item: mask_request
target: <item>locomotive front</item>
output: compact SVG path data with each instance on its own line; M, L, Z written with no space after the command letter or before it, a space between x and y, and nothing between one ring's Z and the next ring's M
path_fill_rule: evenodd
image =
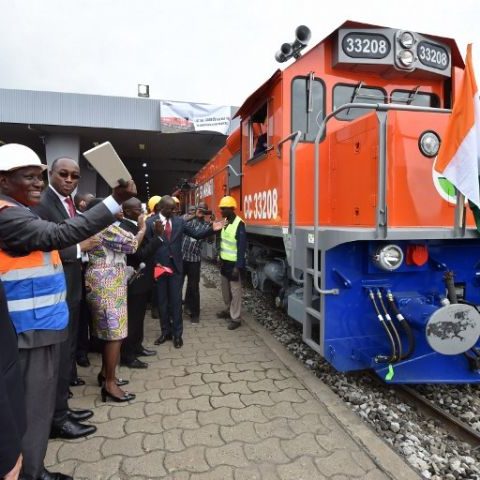
M340 371L371 368L391 383L471 383L480 381L480 351L476 347L480 334L480 315L476 306L480 304L480 241L472 219L456 196L455 188L433 168L446 127L454 87L459 85L463 71L452 63L452 49L449 43L411 32L388 29L342 28L332 42L333 67L353 72L374 71L389 82L364 85L361 79L346 105L334 104L333 111L324 118L316 139L313 229L299 230L295 245L304 247L304 331L306 340ZM409 89L401 88L402 79L406 79L418 85ZM321 189L328 189L330 199L322 205ZM349 125L340 125L339 119L347 120L354 112Z
M255 288L272 291L291 316L303 325L303 340L340 371L374 369L378 375L393 383L472 383L480 381L480 351L477 347L480 333L480 242L472 216L457 199L455 188L433 168L445 132L451 108L462 81L465 67L455 41L404 30L347 22L317 45L301 56L308 30L300 26L295 42L283 45L276 58L283 62L294 56L296 61L275 74L247 99L238 112L242 124L223 150L196 176L199 189L211 203L227 193L237 198L238 212L246 221L249 245L248 266Z

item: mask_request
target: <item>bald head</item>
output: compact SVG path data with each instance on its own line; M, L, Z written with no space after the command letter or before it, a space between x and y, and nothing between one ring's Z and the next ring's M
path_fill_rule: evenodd
M73 159L66 157L60 157L53 162L50 171L50 185L60 194L64 196L70 196L77 187L80 179L80 170L78 164Z
M169 218L172 216L174 211L176 207L176 203L172 197L167 195L166 195L164 196L163 196L159 203L159 206L160 212L164 217Z
M143 213L143 208L141 202L138 198L133 197L126 201L122 205L122 209L124 217L133 221L137 221L139 216Z
M139 207L141 206L141 202L138 198L134 197L126 201L122 204L122 208L125 212L126 209Z
M77 193L74 197L74 202L75 206L78 211L83 212L85 211L89 202L95 197L93 194L89 193Z

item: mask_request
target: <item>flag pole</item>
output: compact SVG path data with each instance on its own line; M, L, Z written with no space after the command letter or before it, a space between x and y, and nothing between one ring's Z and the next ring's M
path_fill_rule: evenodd
M454 236L457 237L459 236L464 237L465 235L465 197L460 191L456 190L456 201L454 217Z

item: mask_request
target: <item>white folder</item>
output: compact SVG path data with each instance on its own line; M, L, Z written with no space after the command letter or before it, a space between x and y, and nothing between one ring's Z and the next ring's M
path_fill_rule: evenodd
M120 185L121 181L128 181L132 179L132 176L109 141L107 141L83 153L83 154L88 161L108 184L112 189Z

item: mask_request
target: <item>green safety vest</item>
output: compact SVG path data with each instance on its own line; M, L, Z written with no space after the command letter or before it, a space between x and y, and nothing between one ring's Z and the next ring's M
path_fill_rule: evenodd
M235 220L225 228L224 227L221 231L220 258L224 260L228 261L237 262L237 247L236 234L238 227L242 220L239 216L236 216Z

